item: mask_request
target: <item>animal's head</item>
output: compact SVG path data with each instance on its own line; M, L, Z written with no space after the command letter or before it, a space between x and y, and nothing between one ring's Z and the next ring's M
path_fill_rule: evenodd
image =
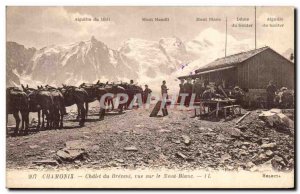
M22 84L21 86L23 90L26 94L32 93L37 91L37 89L31 88L30 88L27 83L26 87Z
M44 89L49 90L54 90L58 89L54 87L47 84L44 88Z
M86 85L83 81L83 83L79 85L79 88L82 88L86 86Z

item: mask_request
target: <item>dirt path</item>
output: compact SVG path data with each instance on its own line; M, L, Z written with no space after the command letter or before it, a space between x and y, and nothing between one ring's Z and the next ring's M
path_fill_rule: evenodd
M241 130L234 128L237 118L229 121L212 122L190 117L194 114L190 111L170 110L169 116L163 117L149 118L150 110L140 109L135 109L119 115L110 113L103 121L97 121L96 109L91 109L89 120L83 128L77 128L78 123L71 120L65 122L66 129L42 131L25 136L7 138L7 168L51 169L56 168L60 169L81 168L156 168L163 167L167 168L204 169L234 170L241 169L252 170L257 166L271 161L279 155L281 160L288 161L283 169L290 170L293 166L292 162L294 151L294 138L288 135L279 133L273 129L266 128L264 123L258 119L258 113L254 110L240 125ZM46 160L58 160L57 151L64 148L67 141L80 140L85 144L85 151L87 155L84 160L77 160L70 162L61 162L57 165L36 165L33 161ZM276 148L262 149L262 144L271 143L276 143ZM285 159L280 156L283 151L285 155Z

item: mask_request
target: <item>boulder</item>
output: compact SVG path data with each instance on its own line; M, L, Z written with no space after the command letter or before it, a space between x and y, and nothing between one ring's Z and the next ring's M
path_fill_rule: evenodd
M230 155L227 153L221 156L221 161L223 162L227 160L230 160L231 159L231 155Z
M191 144L191 140L189 136L185 135L182 135L183 140L185 145L190 145Z
M268 150L265 152L266 156L270 157L273 156L273 152L270 150Z
M35 149L41 146L36 145L30 145L29 147L32 149Z
M246 165L247 168L251 168L255 166L255 164L254 163L250 161L250 163L249 161Z
M275 155L271 161L272 167L276 170L282 170L284 169L286 165L283 159L284 158L279 157L281 156Z
M120 163L124 163L124 160L122 159L116 159L114 160Z
M294 128L294 124L293 120L292 120L287 116L280 111L276 109L272 109L268 111L263 111L259 116L260 119L266 122L266 124L272 127L276 127L278 129L282 130L289 131L289 130Z
M47 165L56 166L60 164L55 160L40 160L38 161L34 161L31 163L38 165Z
M275 108L268 110L273 113L282 113L282 110L280 109Z
M138 149L134 146L128 146L130 147L125 147L124 150L127 151L138 151Z
M180 140L172 139L172 142L178 144L180 144Z
M84 158L88 155L87 154L84 150L72 149L65 148L63 149L56 152L58 153L56 153L59 158L65 161L66 161L73 162L71 161L86 159Z
M265 144L262 144L260 147L263 149L275 149L277 145L275 144L277 143L269 143Z
M224 131L233 137L238 137L242 136L242 131L241 133L240 129L236 128L225 128Z
M269 160L271 158L269 157L264 153L259 154L258 156L256 156L254 161L252 162L257 165L262 164Z
M249 154L246 150L240 150L239 154L242 156L242 155L245 156Z

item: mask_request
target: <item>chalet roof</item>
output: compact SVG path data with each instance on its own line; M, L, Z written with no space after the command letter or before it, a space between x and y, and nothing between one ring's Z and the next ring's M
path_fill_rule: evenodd
M212 69L213 69L230 66L241 63L242 62L270 48L271 47L266 46L258 49L257 49L239 53L221 58L219 58L212 62L196 70L195 69L195 73L199 74L198 73Z

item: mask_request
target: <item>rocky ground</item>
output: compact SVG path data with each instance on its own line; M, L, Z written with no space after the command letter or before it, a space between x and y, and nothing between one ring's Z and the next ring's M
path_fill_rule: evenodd
M259 118L262 111L258 110L251 111L240 123L236 125L240 116L227 121L223 119L219 121L201 120L197 118L191 118L193 111L189 110L169 110L169 115L165 117L149 117L150 110L138 109L127 111L123 114L109 112L104 121L99 121L96 112L96 108L92 108L86 126L79 128L75 118L75 112L70 112L65 119L65 129L59 130L49 130L41 131L24 136L14 137L7 135L7 168L13 169L17 168L24 169L62 169L85 168L99 169L106 168L158 168L162 167L171 169L175 168L182 169L243 170L256 171L268 167L275 170L288 171L294 168L294 136L293 129L275 123L271 124L268 120ZM243 109L243 113L248 112Z

